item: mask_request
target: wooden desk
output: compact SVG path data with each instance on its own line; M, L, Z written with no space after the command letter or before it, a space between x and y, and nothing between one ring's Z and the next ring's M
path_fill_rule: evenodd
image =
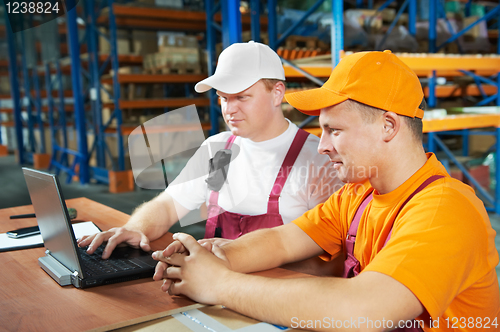
M203 306L183 297L171 296L160 291L161 281L156 282L151 279L144 279L85 289L77 289L72 286L61 287L38 266L37 259L44 255L44 247L0 253L1 276L0 281L0 329L10 331L80 331L92 329L103 330L113 329L170 315ZM123 224L128 220L128 215L86 198L78 198L65 201L68 207L77 208L78 220L91 221L104 230ZM10 215L29 213L34 213L32 205L0 210L0 232L5 232L16 228L36 225L35 219L9 220ZM273 277L294 277L296 273L281 269L275 269L261 274ZM169 233L151 244L155 250L163 249L172 241L171 234Z

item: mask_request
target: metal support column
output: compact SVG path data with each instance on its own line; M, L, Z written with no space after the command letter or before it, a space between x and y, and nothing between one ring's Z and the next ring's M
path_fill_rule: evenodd
M277 29L277 14L276 10L277 4L277 0L268 0L268 7L267 5L268 11L268 31L269 45L272 49L276 51L278 46L277 43L277 38L278 34Z
M239 9L240 1L238 0L221 0L222 4L221 6L222 14L222 21L223 49L234 43L240 43L242 39L241 38L241 31L242 27L241 22L241 14Z
M28 142L29 152L32 153L36 152L36 147L34 133L34 129L32 113L32 101L31 92L30 79L29 72L27 66L27 60L24 54L21 57L22 74L23 80L24 96L28 101L26 107L26 111L27 115L26 119L28 131ZM25 31L20 31L19 34L22 49L26 50ZM23 131L23 126L20 127L15 129L18 130Z
M428 88L429 94L427 102L429 107L433 108L436 107L437 103L436 92L436 71L432 71L431 75L428 78Z
M436 134L434 132L430 132L426 135L428 135L428 139L427 148L428 152L436 152L436 144L434 138Z
M500 127L497 127L495 131L496 131L496 144L495 165L495 181L496 179L495 188L495 212L500 215L500 166L499 168L500 162Z
M48 113L48 117L50 129L50 136L53 145L56 141L55 129L54 116L54 102L52 92L52 88L51 75L50 66L48 62L44 63L45 76L44 74L45 82L45 88L47 99ZM52 159L54 156L56 151L52 151ZM49 169L52 167L49 165Z
M66 115L65 111L64 92L62 82L62 72L59 59L56 62L56 73L57 79L59 83L58 88L58 99L59 97L58 109L59 125L62 132L63 148L66 149L68 148L68 137L67 132ZM66 153L60 160L64 166L68 166L68 161Z
M260 42L260 0L250 0L251 20L251 39L255 41L256 42Z
M497 54L500 54L500 12L499 10L497 17L497 27L498 31L497 48ZM496 105L499 106L500 106L500 69L497 73L497 94ZM500 165L498 162L497 165L496 163L498 169ZM498 141L498 137L497 135L497 139Z
M408 11L409 11L409 33L413 36L415 37L416 35L416 29L417 5L417 0L410 0Z
M469 129L462 129L462 155L464 156L468 156L469 154L469 138L470 136Z
M105 150L104 143L105 145L104 128L102 118L101 85L99 69L99 59L97 45L96 19L95 8L95 0L88 0L83 3L86 21L86 33L89 58L90 90L90 101L93 118L93 128L95 137L94 144L96 155L97 166L101 168L106 168ZM93 149L92 148L89 154L91 154Z
M110 41L110 46L111 64L115 77L113 80L113 89L114 111L117 124L116 132L118 145L118 171L122 171L125 170L123 137L122 132L122 114L120 104L120 84L116 78L118 74L119 65L118 60L117 35L117 30L116 19L114 13L113 5L114 1L113 0L109 0L109 19Z
M15 130L19 164L23 165L26 161L24 155L24 145L22 129L23 125L22 123L21 112L20 96L18 76L18 69L15 37L10 24L8 16L5 14L6 29L7 33L8 51L9 66L8 67L13 107L14 122L16 130Z
M74 164L79 163L79 179L81 184L85 184L89 182L88 152L87 141L87 135L83 102L82 83L81 71L80 52L77 23L76 4L73 0L67 0L67 8L73 8L66 13L66 21L68 33L68 42L72 73L71 77L72 81L72 87L74 103L74 112L78 151Z
M331 52L332 56L332 70L337 65L340 60L340 51L343 50L344 43L343 22L343 1L332 1L332 19L333 19L331 27L331 42L332 48Z
M36 111L36 116L40 137L39 152L43 154L47 153L46 152L45 139L45 131L42 113L42 107L41 102L42 104L40 89L39 79L37 67L36 66L32 68L33 86L35 94L35 98L34 102Z
M215 13L214 2L213 0L205 0L206 22L206 33L207 51L208 55L207 64L208 74L209 76L213 75L215 71L216 55L215 46L216 40L215 23L213 18ZM210 106L209 110L210 112L209 117L210 115L211 128L208 135L216 135L219 131L219 125L220 111L217 102L218 98L212 88L207 93L209 94Z
M435 53L436 51L437 28L437 1L439 0L429 0L429 49L429 53Z

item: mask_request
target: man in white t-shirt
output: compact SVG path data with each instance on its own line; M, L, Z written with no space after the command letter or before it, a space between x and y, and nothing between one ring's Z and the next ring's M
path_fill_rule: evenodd
M80 239L79 246L89 246L87 251L92 254L100 244L108 241L102 257L107 259L117 244L123 242L150 251L149 241L154 240L165 234L171 226L190 211L206 203L208 207L208 215L205 238L221 237L227 239L233 239L256 229L273 227L290 222L326 199L343 185L337 176L327 156L317 154L319 139L313 135L309 135L285 118L282 112L281 105L285 91L283 66L278 55L266 45L251 41L231 45L221 53L215 74L197 84L195 90L200 93L215 88L220 99L223 117L230 130L211 137L204 142L205 148L199 150L191 159L178 177L159 196L137 208L125 226ZM204 174L211 164L210 175L201 177L194 174Z

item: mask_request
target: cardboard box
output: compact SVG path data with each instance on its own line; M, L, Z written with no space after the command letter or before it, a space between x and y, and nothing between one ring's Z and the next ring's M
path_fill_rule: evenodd
M148 54L143 56L143 68L145 72L148 72L152 67L153 69L154 61L154 54Z
M245 42L252 40L252 38L251 31L243 31L242 34L242 41ZM268 33L264 32L261 32L260 35L260 42L265 44L269 44L269 40Z
M138 55L144 55L153 53L158 52L158 40L157 33L153 31L132 30L132 42L131 53Z
M0 156L7 156L9 154L7 145L0 145Z
M159 47L158 52L169 52L172 47L187 48L199 48L199 44L197 38L194 36L184 36L172 34L162 35L159 39Z
M302 48L314 49L317 48L318 38L316 37L312 37L298 36L292 35L294 36L289 36L286 40L285 47L289 49Z
M119 55L126 55L130 54L130 38L128 31L121 29L117 29L117 51ZM109 41L105 38L99 34L99 41L98 45L100 54L110 54L111 48ZM109 36L109 30L102 27L98 29L105 35Z
M48 168L50 164L51 155L46 153L34 153L33 156L33 164L34 168L39 170L48 169Z
M5 95L10 95L11 91L10 86L9 76L0 76L0 94Z
M51 155L52 153L52 140L51 131L49 127L45 127L43 131L44 138L45 142L45 153ZM36 143L37 141L37 146L41 144L41 133L37 126L34 131L34 136ZM24 128L24 131L27 135L28 131L28 128ZM25 137L25 142L29 142L28 141Z
M136 0L135 2L141 5L143 5L154 6L155 4L155 0Z
M460 169L453 167L455 168L450 168L449 173L451 177L463 182L464 177L463 174L460 170Z
M166 47L163 47L161 52L155 54L154 59L154 69L162 72L163 73L176 73L180 74L191 73L201 73L200 56L200 49L196 48L167 47Z
M182 9L183 7L183 0L155 0L155 5L161 7L175 8Z
M488 35L484 36L481 35L480 24L476 24L476 25L466 32L464 33L464 37L468 37L468 38L473 40L479 37L488 37L486 36ZM480 18L477 16L472 16L468 17L464 17L463 20L463 28L464 28L477 21Z
M115 193L130 192L134 190L134 186L135 184L132 170L127 170L125 171L108 171L109 186L109 190L111 193Z
M490 185L490 170L489 166L485 165L477 165L479 166L474 166L469 168L468 170L470 174L483 188L488 189ZM464 178L463 182L470 185L474 187L467 178L464 177Z
M495 144L496 140L494 136L492 135L470 135L469 138L469 155L472 156L483 156L489 149L491 147Z

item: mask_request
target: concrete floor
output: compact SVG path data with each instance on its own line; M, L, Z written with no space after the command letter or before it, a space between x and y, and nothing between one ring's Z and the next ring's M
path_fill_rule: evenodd
M64 184L63 179L60 179L65 199L84 197L94 200L128 214L131 214L138 205L155 197L161 191L155 190L146 190L138 188L134 192L118 194L113 194L109 193L107 185L93 184L83 186L78 183ZM16 164L14 156L8 156L6 157L0 157L0 208L4 208L22 205L27 205L31 204L22 172L20 166ZM192 235L196 238L202 238L204 234L204 224L200 223L184 227L182 227L177 223L170 231L177 232L181 231ZM500 250L500 216L490 212L490 217L491 223L497 234L495 241L497 250ZM496 267L500 282L500 264Z

